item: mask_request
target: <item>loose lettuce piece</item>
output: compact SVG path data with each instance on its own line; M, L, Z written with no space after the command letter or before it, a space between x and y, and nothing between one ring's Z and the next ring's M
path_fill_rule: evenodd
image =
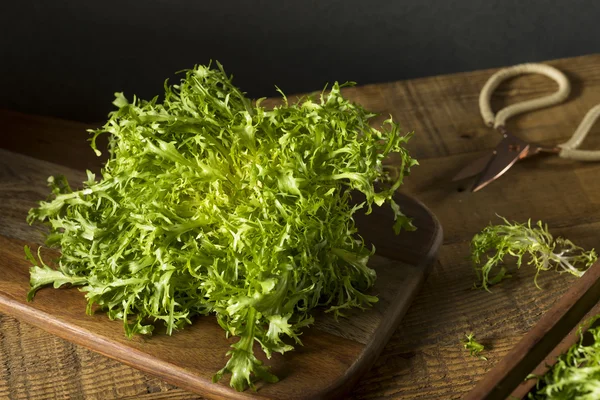
M471 257L479 282L475 286L489 291L489 286L496 284L502 280L511 277L503 266L496 274L490 275L497 266L501 265L507 255L515 257L517 262L517 267L520 268L523 262L523 258L527 257L527 264L537 269L534 281L537 287L537 277L540 272L553 269L561 273L569 273L579 277L583 275L588 268L595 263L598 257L594 249L587 251L568 240L561 237L554 238L549 232L547 226L540 220L533 226L530 219L527 223L512 223L501 217L503 223L495 225L491 224L481 232L474 236L471 242Z

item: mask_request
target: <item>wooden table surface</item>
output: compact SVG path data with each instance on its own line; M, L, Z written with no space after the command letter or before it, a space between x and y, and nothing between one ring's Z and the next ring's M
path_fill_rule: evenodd
M508 352L576 278L547 271L539 277L540 291L533 285L533 272L525 266L490 293L472 289L475 277L468 259L470 239L499 214L513 220L543 219L553 234L565 236L583 247L600 249L600 164L573 162L543 155L518 163L504 176L478 193L469 192L470 182L451 182L451 177L464 165L492 149L500 139L498 134L485 127L479 115L478 102L479 91L494 69L351 88L345 94L372 111L393 116L405 130L416 132L408 147L420 163L406 180L402 190L420 199L439 217L446 236L438 261L424 287L374 366L356 386L354 397L358 399L452 399L461 397ZM96 399L134 398L139 399L197 399L202 398L148 375L50 335L41 330L0 314L0 399L42 399L51 398ZM101 163L87 147L85 124L2 111L0 115L0 147L71 167L98 170ZM588 110L600 102L600 54L548 62L566 73L573 86L570 97L561 105L516 117L508 121L508 129L525 140L556 144L568 139ZM515 78L500 87L493 99L494 109L510 103L547 94L556 89L553 82L539 75ZM459 341L467 332L474 332L486 348L487 361L468 356ZM586 148L600 149L600 123L594 127L585 143Z

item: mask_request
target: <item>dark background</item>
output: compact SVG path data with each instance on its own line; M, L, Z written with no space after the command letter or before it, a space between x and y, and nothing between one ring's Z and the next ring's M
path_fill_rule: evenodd
M289 94L321 89L326 82L353 80L361 84L397 80L594 53L600 49L600 0L544 1L490 0L416 0L230 1L170 0L144 1L20 0L5 2L0 13L0 108L86 121L101 121L112 108L113 92L123 91L130 99L134 93L145 99L161 93L164 79L175 76L173 72L215 59L223 63L227 72L235 76L234 83L252 97L273 96L275 84Z

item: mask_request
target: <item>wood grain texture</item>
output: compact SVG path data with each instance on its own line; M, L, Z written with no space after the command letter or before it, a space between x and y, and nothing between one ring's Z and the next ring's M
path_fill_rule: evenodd
M395 329L424 280L434 260L442 239L441 229L434 216L421 204L405 196L398 195L396 199L405 213L412 216L419 229L416 233L405 232L398 236L393 235L393 215L391 209L375 207L371 214L357 217L357 227L366 242L379 248L378 254L371 258L370 264L380 276L370 293L378 295L380 301L367 311L351 311L338 324L330 314L318 313L314 327L305 331L302 337L304 346L285 356L277 355L266 361L259 346L255 345L255 352L281 380L277 385L257 384L258 392L237 393L225 383L213 384L210 377L226 363L225 355L236 338L228 339L214 317L197 318L193 325L171 337L159 333L149 338L135 337L132 341L125 338L121 323L111 322L102 312L90 317L85 314L86 302L82 293L75 288L63 290L41 290L32 304L25 301L29 279L29 264L23 258L23 245L40 242L42 236L24 222L28 210L44 190L46 180L41 171L61 173L76 181L81 181L78 171L0 149L0 187L7 199L0 204L0 215L6 216L0 227L0 311L75 343L162 378L181 387L215 398L319 399L343 396L374 361ZM47 250L48 259L56 258L56 252Z
M353 399L458 399L465 395L535 324L577 278L548 272L540 276L541 291L533 285L533 272L524 267L490 293L472 290L475 275L467 259L471 237L496 218L495 213L520 221L532 218L545 220L553 234L565 236L585 248L600 248L600 198L600 165L570 162L553 157L538 157L517 164L502 178L475 194L468 192L470 182L451 182L451 177L467 163L490 151L501 138L482 124L477 102L480 89L495 69L345 89L345 94L369 109L383 114L379 121L390 114L407 130L416 132L408 147L421 163L406 180L403 190L424 202L439 218L444 228L445 243L431 274L371 370L357 383ZM549 62L567 74L574 90L564 104L515 117L507 122L510 131L525 140L553 144L567 140L589 109L600 102L600 54ZM62 388L35 391L29 398L64 398L67 392L71 398L99 398L101 392L108 399L142 396L147 399L197 399L195 395L171 386L157 386L157 380L75 345L80 362L64 361L65 374L76 377L81 388ZM13 346L18 342L31 354L50 359L66 353L71 345L8 317L0 319L0 335ZM11 348L0 350L0 360L14 376L0 371L0 393L14 392L13 398L27 398L23 386L12 386L17 378L41 385L51 379L31 371L34 361ZM495 111L504 105L546 94L555 90L552 81L543 77L523 76L504 83L492 98ZM486 347L487 361L470 357L460 343L461 337L472 331ZM44 127L35 116L22 118L21 124L39 126L37 130L13 126L34 138L44 134ZM600 124L596 124L586 139L583 147L600 149ZM74 167L68 158L69 146L55 148L55 162ZM75 128L62 136L76 142L82 136ZM4 124L0 124L0 137L10 135ZM95 159L95 155L88 151L88 158ZM24 145L23 152L32 151Z

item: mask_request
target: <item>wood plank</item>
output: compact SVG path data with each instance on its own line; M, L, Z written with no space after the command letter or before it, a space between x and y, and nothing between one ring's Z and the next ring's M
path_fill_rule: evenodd
M252 393L237 393L223 383L213 385L210 380L215 371L222 367L226 353L235 339L227 339L214 318L198 318L195 323L172 338L160 333L150 338L125 339L121 323L110 322L101 312L91 317L86 315L84 295L74 288L66 290L41 290L32 304L25 301L28 284L28 264L23 258L23 246L30 243L21 239L27 237L39 243L40 236L28 233L34 229L24 224L24 219L33 200L43 189L46 178L41 171L59 171L76 180L79 173L25 156L0 150L0 191L7 197L0 204L0 215L4 215L0 228L0 311L16 316L23 321L127 364L160 377L179 386L215 398L248 398ZM441 230L434 217L420 204L405 196L398 196L397 200L406 214L414 216L414 224L420 228L416 233L406 232L397 237L392 234L393 216L388 208L375 208L372 214L357 218L357 225L366 242L377 246L379 254L371 258L370 265L381 275L371 293L379 295L380 301L366 312L348 312L348 319L335 323L330 315L317 312L317 322L302 335L304 346L285 356L276 355L267 361L257 345L256 351L282 380L278 385L259 385L258 398L317 398L342 395L369 368L397 326L427 274L441 243ZM29 390L38 386L28 382L24 386ZM20 340L18 333L13 339Z
M534 157L517 163L505 174L482 190L474 193L470 191L474 179L457 182L452 182L452 176L463 166L477 158L482 153L466 153L452 156L423 160L405 180L406 184L404 188L408 193L416 194L439 218L445 229L445 243L452 243L471 239L473 235L492 222L498 222L497 214L516 221L543 220L554 228L584 224L600 221L600 186L597 179L600 168L600 163L589 163L573 162L549 156Z
M9 151L27 155L37 159L47 161L81 170L87 169L98 172L109 154L104 154L100 157L96 157L89 145L90 134L86 130L100 127L103 123L84 123L43 116L34 116L7 110L0 110L0 147ZM98 147L102 149L106 148L107 140L106 135L101 135L98 140Z

